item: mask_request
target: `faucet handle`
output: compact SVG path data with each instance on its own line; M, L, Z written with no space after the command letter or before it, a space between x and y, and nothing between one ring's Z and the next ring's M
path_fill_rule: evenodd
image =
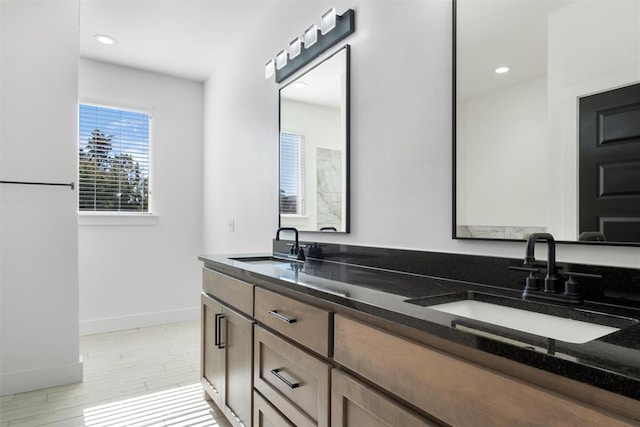
M509 266L510 270L530 272L529 273L525 280L525 290L540 290L540 285L538 277L536 275L541 271L537 268L525 267L513 266Z
M573 276L578 277L588 278L597 279L601 279L602 277L601 275L597 274L581 273L569 271L562 273L563 276L570 278Z
M573 278L578 277L596 279L601 279L602 275L596 274L580 273L568 271L563 273L563 276L566 277L564 295L569 296L579 296L578 287L578 282Z

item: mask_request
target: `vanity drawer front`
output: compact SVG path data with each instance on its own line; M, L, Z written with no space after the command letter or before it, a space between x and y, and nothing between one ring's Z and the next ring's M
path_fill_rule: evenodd
M332 313L316 307L260 288L256 288L255 295L255 318L260 322L279 332L289 338L301 344L326 357L331 356L331 344Z
M250 284L211 270L203 268L203 290L226 304L241 311L249 316L253 316L254 290L254 285Z
M534 422L538 425L556 426L573 425L595 425L620 426L629 424L600 412L597 408L523 382L515 378L504 375L367 325L336 315L334 359L341 364L428 413L450 425L484 426L493 425L520 425Z
M328 426L329 414L329 395L330 373L331 366L258 326L255 326L254 337L254 387L289 419L297 426Z
M256 427L296 427L288 420L257 392L254 391L253 396L254 405L253 426Z
M332 419L332 427L356 427L360 426L375 427L391 427L395 426L412 427L436 427L437 425L416 414L409 409L400 405L369 386L364 384L347 374L333 368L332 373L331 397L332 405L331 413Z

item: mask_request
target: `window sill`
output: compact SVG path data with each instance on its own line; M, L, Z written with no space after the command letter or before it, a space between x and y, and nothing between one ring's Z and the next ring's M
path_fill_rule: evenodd
M152 226L157 224L158 218L157 214L138 214L116 213L94 213L78 212L78 225L81 226Z

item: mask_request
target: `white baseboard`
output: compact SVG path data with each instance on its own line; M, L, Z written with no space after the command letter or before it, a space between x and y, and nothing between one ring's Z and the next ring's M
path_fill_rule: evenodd
M12 372L0 375L0 396L25 392L63 385L81 382L83 381L83 361L59 365L27 371Z
M131 329L160 325L170 323L189 321L200 319L201 311L200 307L193 308L189 308L157 312L145 313L126 316L108 318L87 320L81 320L79 326L80 336L96 334Z

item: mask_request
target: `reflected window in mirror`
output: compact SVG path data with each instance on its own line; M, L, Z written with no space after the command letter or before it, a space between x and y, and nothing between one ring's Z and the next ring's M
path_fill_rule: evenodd
M305 190L305 157L304 136L285 132L281 132L280 139L280 215L293 215L304 216L306 213Z
M280 213L280 226L290 226L302 231L334 230L341 232L349 232L349 61L349 47L347 45L280 89Z
M510 0L454 0L455 34L454 218L453 231L455 238L523 240L532 232L550 232L560 240L593 244L640 244L640 125L640 97L635 87L640 81L640 1ZM498 67L509 67L507 72L497 73ZM611 158L621 149L625 153Z

